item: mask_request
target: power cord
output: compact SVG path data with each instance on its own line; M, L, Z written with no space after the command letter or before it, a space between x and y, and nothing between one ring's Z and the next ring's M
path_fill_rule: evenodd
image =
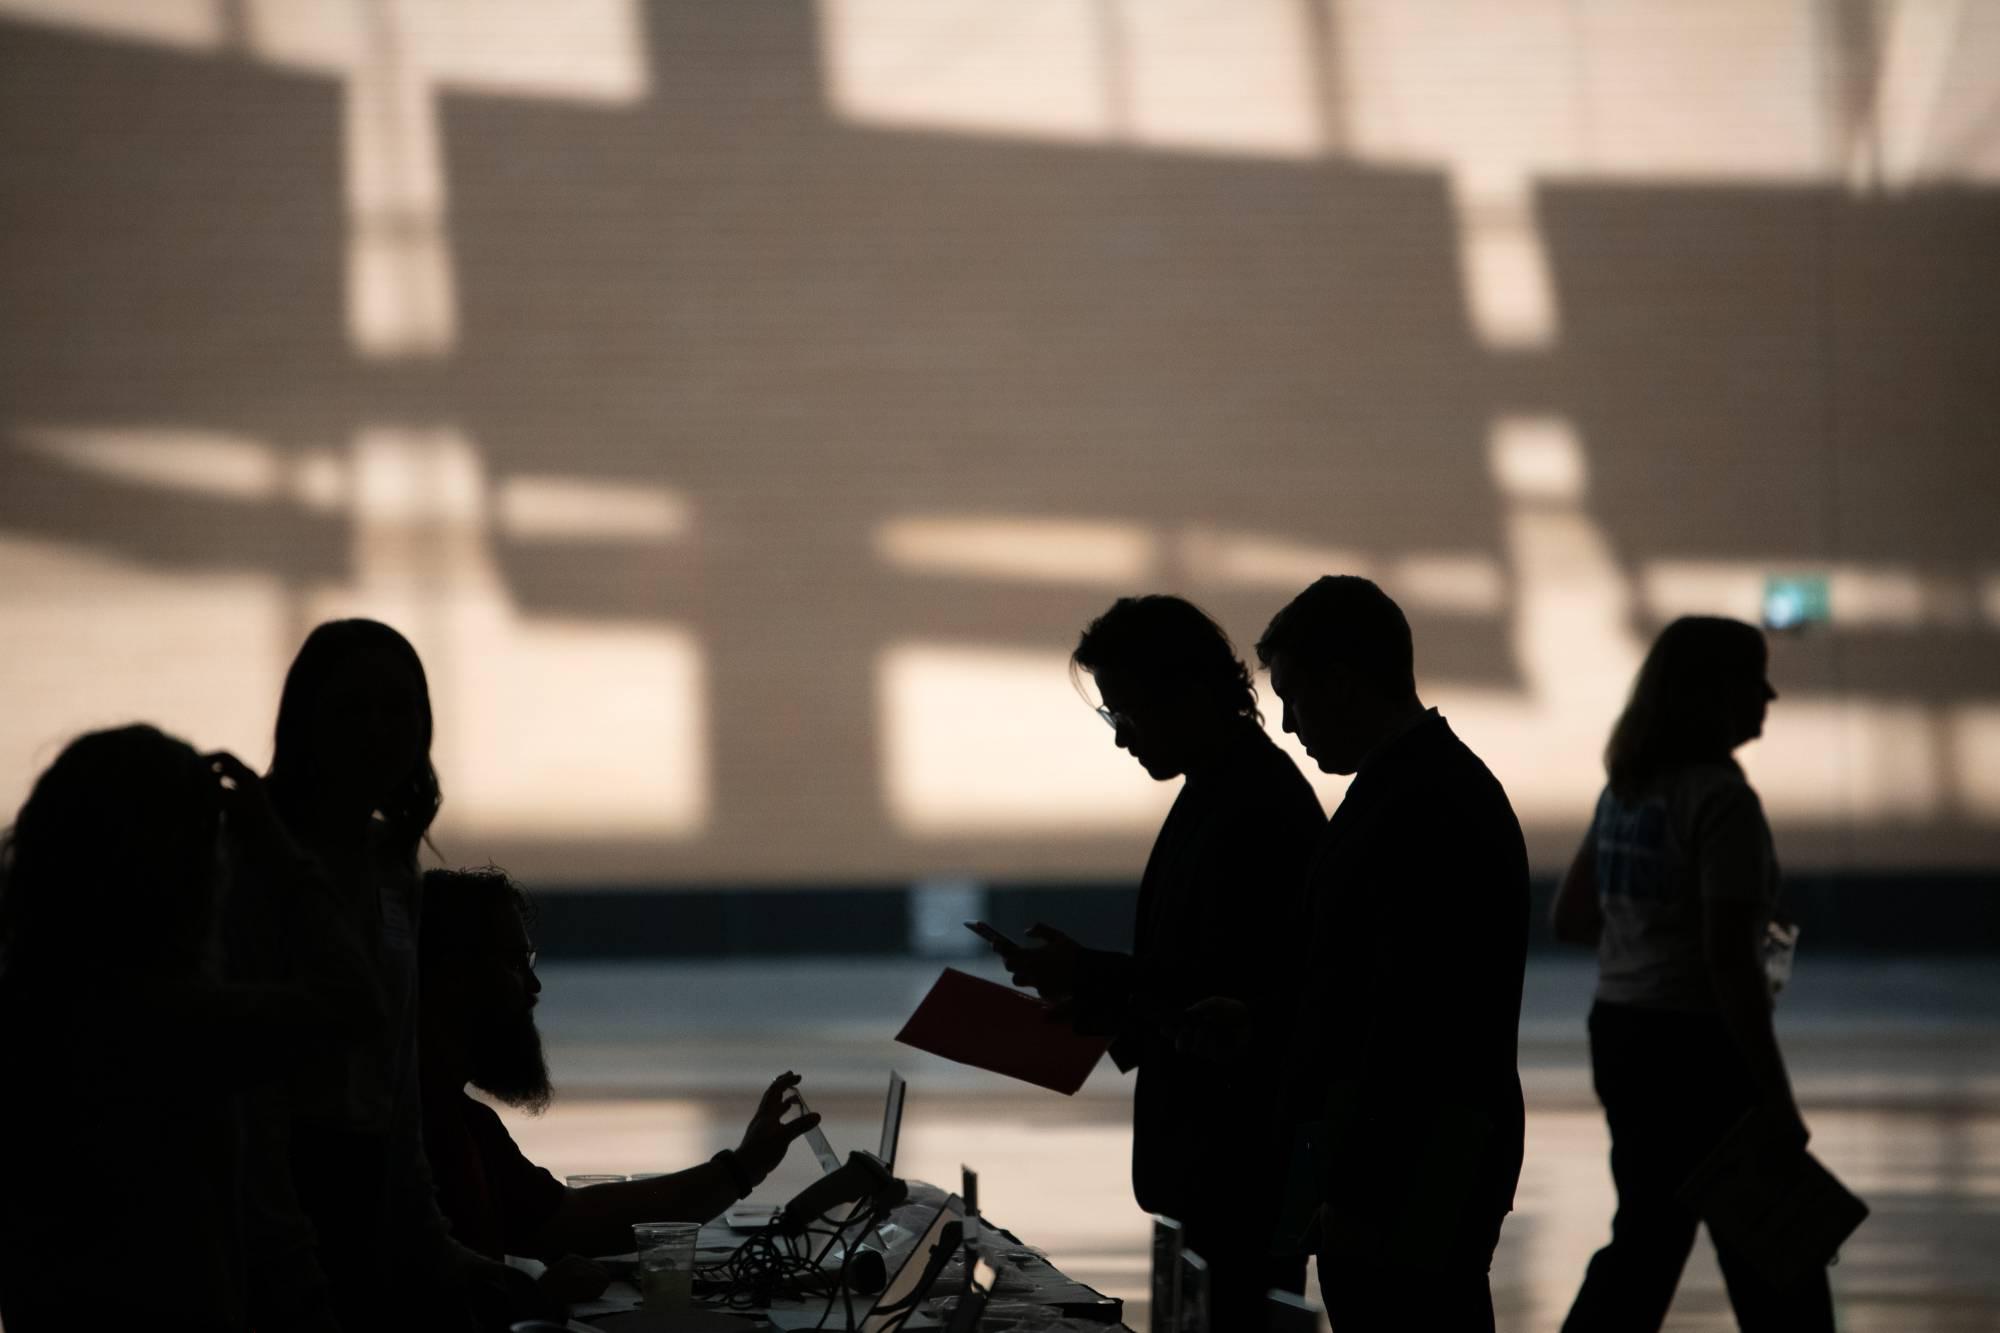
M822 1215L799 1236L786 1236L773 1226L752 1234L723 1260L697 1268L695 1275L709 1299L731 1310L768 1308L778 1296L827 1290L828 1300L815 1329L824 1329L836 1306L843 1308L845 1333L852 1333L856 1326L849 1278L858 1250L857 1242L887 1221L891 1209L877 1205L837 1221L830 1213ZM836 1246L845 1244L839 1268L830 1270L824 1265ZM813 1254L813 1241L824 1238L824 1244Z

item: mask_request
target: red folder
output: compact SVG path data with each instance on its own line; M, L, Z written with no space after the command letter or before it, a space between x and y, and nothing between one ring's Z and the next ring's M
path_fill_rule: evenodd
M1065 1023L1049 1019L1047 1007L1033 995L947 967L895 1039L899 1042L959 1062L1072 1096L1083 1084L1109 1044L1106 1038L1080 1036Z

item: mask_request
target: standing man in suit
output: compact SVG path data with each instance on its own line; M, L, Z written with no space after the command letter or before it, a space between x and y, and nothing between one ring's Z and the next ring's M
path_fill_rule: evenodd
M1113 1037L1110 1053L1121 1072L1136 1069L1132 1176L1140 1207L1181 1220L1187 1245L1210 1263L1214 1328L1262 1328L1264 1292L1274 1286L1303 1289L1304 1254L1273 1257L1270 1234L1291 1137L1278 1099L1285 1077L1281 1062L1298 997L1306 863L1326 821L1309 782L1261 729L1251 677L1218 625L1183 598L1157 595L1121 599L1086 629L1073 655L1073 675L1090 674L1115 739L1156 781L1186 780L1156 840L1141 882L1132 953L1085 949L1056 929L1033 927L1039 947L1001 950L1015 980L1058 1002L1078 1030ZM1247 1042L1213 1056L1184 1050L1179 1042L1181 1014L1194 1002L1216 994L1241 998Z
M1316 581L1275 616L1256 648L1283 708L1283 723L1323 771L1354 778L1325 832L1309 872L1311 959L1296 1051L1307 1076L1298 1089L1320 1183L1318 1258L1323 1298L1337 1333L1413 1328L1491 1331L1493 1318L1488 1271L1504 1215L1510 1210L1522 1160L1524 1112L1517 1066L1517 1040L1528 917L1527 861L1519 823L1498 780L1415 690L1411 633L1399 606L1372 582L1357 576L1327 576Z

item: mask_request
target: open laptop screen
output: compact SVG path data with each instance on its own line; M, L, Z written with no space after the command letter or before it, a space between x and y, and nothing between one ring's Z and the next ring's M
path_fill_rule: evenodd
M882 1126L878 1156L890 1171L894 1172L906 1091L906 1081L900 1073L891 1070Z

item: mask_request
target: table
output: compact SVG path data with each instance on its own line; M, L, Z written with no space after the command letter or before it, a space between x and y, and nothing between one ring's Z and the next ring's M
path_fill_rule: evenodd
M1065 1276L1045 1253L982 1218L983 1234L989 1239L981 1254L999 1273L980 1326L982 1330L1031 1329L1036 1333L1131 1333L1119 1320L1121 1303ZM910 1181L908 1198L892 1212L883 1232L890 1242L886 1263L892 1278L918 1241L917 1233L948 1195L929 1183ZM744 1333L760 1327L778 1329L811 1328L826 1307L826 1296L782 1299L767 1310L730 1310L744 1317ZM591 1330L593 1318L638 1309L639 1293L629 1281L618 1280L600 1299L574 1307L572 1329ZM917 1314L904 1327L911 1332L943 1327L938 1312L943 1297L958 1290L963 1279L962 1261L954 1261L943 1273ZM747 1234L714 1223L701 1229L696 1262L704 1265L722 1260L744 1241ZM1054 1306L1101 1303L1107 1318L1064 1317L1052 1312ZM837 1299L825 1330L843 1330L845 1314ZM873 1300L856 1296L853 1307L857 1324Z

